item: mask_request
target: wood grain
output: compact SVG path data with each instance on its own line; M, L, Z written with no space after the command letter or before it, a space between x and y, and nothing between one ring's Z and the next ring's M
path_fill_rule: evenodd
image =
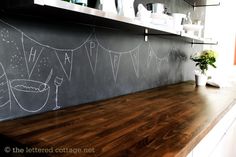
M194 147L230 109L235 104L236 92L236 86L228 88L219 89L211 87L196 87L192 81L178 84L162 87L98 102L68 108L28 117L11 120L0 123L1 146L2 151L6 146L23 148L27 147L36 148L53 148L54 152L44 154L44 156L75 156L88 157L92 156L111 157L174 157L172 156L182 157L186 156ZM82 152L70 153L55 153L56 148L79 148ZM37 155L43 154L30 154L25 153L24 156ZM20 154L9 153L15 156Z

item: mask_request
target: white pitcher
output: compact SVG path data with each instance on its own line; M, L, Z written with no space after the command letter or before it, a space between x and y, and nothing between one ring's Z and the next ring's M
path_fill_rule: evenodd
M117 14L116 3L115 5L115 0L97 0L96 8L101 10L105 12L109 12Z
M135 13L133 3L134 5L134 0L116 0L118 5L117 7L118 9L118 14L122 16L133 18L135 18Z

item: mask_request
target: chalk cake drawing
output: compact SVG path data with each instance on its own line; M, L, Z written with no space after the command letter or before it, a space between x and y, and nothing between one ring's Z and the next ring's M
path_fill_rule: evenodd
M139 78L139 48L136 49L130 52L130 54L132 61L135 72L137 78Z
M63 82L63 78L61 77L56 76L54 80L54 84L56 87L56 95L55 99L56 105L53 109L54 110L56 110L60 108L60 106L58 104L58 92L59 88Z
M12 94L20 108L27 112L37 112L43 109L47 103L48 101L50 90L50 89L49 85L39 81L24 79L16 79L10 81L10 86L12 93ZM42 85L45 88L41 88ZM32 101L29 100L33 100L33 104Z
M89 39L85 45L86 50L89 61L93 74L97 73L96 72L97 61L98 51L98 43L96 39L95 40L95 35L93 34L90 39Z
M110 54L110 58L112 69L113 76L115 83L117 79L118 69L119 71L119 66L120 62L121 54L114 52L110 51L109 54Z
M30 78L37 62L44 48L40 45L34 42L29 38L27 37L22 33L22 45L24 53L26 65L27 70L29 78Z
M11 109L11 101L9 83L4 67L3 66L1 62L0 64L0 107L4 107L5 105L10 104L10 111Z
M73 52L75 51L55 51L55 53L57 57L64 72L66 76L69 81L71 80L71 76L73 65Z

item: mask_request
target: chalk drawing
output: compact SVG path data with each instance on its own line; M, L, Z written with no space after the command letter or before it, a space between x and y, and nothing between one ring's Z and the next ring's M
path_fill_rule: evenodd
M10 43L9 32L6 28L3 28L0 32L2 38L2 42L3 41L7 43Z
M53 73L53 67L45 81L45 82L36 81L31 79L31 76L40 77L44 69L51 68L49 61L49 55L43 52L50 49L49 53L55 53L56 57L65 76L56 76L53 81L55 88L55 105L53 110L59 109L61 107L59 99L59 87L61 87L63 82L66 78L71 81L73 66L75 51L85 48L85 51L79 51L87 54L88 60L92 72L95 76L97 70L98 56L99 50L103 50L110 58L112 73L112 75L116 84L120 66L121 57L126 58L121 55L126 54L130 56L132 61L129 66L133 66L136 77L139 78L140 74L140 47L142 46L143 42L142 42L135 47L124 51L115 51L107 48L99 42L94 28L93 32L89 33L87 38L75 48L61 49L45 44L43 44L29 36L19 29L0 19L0 23L4 24L7 27L0 30L0 42L1 42L8 46L13 46L13 53L10 59L10 64L7 72L14 72L18 72L23 79L19 79L9 80L2 64L0 62L0 108L10 104L10 111L11 111L12 104L13 99L21 109L27 112L39 112L45 107L48 102L50 91L50 87L47 83L51 80ZM149 52L146 64L147 68L149 68L153 59L156 63L153 65L158 73L163 72L160 70L168 68L169 57L170 53L158 58L159 52L155 52L149 41L148 54ZM21 37L18 37L21 42L19 46L14 40L11 35L12 29L17 31ZM28 74L28 78L23 76Z
M134 48L128 51L114 51L106 48L101 44L100 44L98 39L97 38L96 33L95 35L95 39L99 47L103 49L104 51L109 53L110 57L111 64L112 68L113 77L115 82L116 82L119 69L119 67L121 55L125 54L129 54L131 56L133 65L137 78L139 78L139 52L140 46L143 44L138 44L137 47Z
M92 32L83 43L77 47L73 49L60 49L47 45L41 43L33 39L27 35L19 29L0 19L0 22L14 29L22 34L21 40L25 58L27 73L28 71L28 77L30 78L38 60L40 56L44 49L48 48L53 50L52 52L58 51L56 53L56 55L65 74L70 82L72 69L73 61L73 52L79 49L87 43L90 38L91 40ZM62 59L60 54L64 52L66 54L62 54L64 55L64 59ZM5 31L4 29L5 33L7 30Z
M157 63L157 67L159 74L161 71L161 67L166 69L165 70L165 71L169 68L167 67L168 63L168 58L166 57L160 60L158 58L157 61L158 59Z
M12 40L7 44L11 44L7 46L9 48L9 52L10 50L12 54L10 57L10 62L8 62L9 64L8 70L10 73L14 73L18 74L23 78L25 78L24 76L26 64L24 60L24 54L22 52L23 50L18 47L17 43L13 40ZM27 77L28 74L26 74L26 78Z
M138 44L135 48L125 51L116 51L105 48L99 41L95 33L95 39L98 44L98 46L104 50L109 53L110 51L121 54L121 55L124 54L128 54L138 48L142 45L142 43Z
M6 46L5 51L7 50L11 52L13 54L10 57L8 64L8 72L11 73L15 74L14 73L18 74L23 77L24 77L23 73L25 72L25 65L26 67L24 60L24 55L22 53L22 49L19 48L17 43L13 40L16 38L12 39L10 38L12 38L9 33L10 31L6 28L5 28L0 31L0 40L2 39L3 46ZM6 54L9 52L5 52ZM20 36L19 39L21 39ZM21 44L20 45L21 47Z
M98 43L96 39L95 40L95 35L93 34L90 39L89 39L85 45L86 50L90 65L91 68L94 75L96 72L97 61L98 51Z
M147 69L149 69L151 61L153 56L151 51L150 50L147 60L146 65Z
M12 94L20 108L27 112L38 112L44 108L48 101L50 90L50 89L49 85L42 82L33 80L25 79L16 79L10 81L10 86L12 93ZM43 87L43 88L41 87L42 85ZM32 102L33 99L33 104Z
M132 61L136 76L139 77L139 49L141 45L142 44L139 44L134 48L127 51L115 51L108 49L107 49L101 44L99 42L96 35L95 30L93 30L93 31L83 43L77 47L73 49L60 49L47 45L41 43L35 40L28 36L23 32L19 29L0 19L0 23L1 22L10 27L14 29L22 34L22 43L23 49L24 49L26 66L29 77L30 78L37 62L43 50L44 49L48 48L54 50L53 52L55 52L64 73L69 81L71 80L71 76L73 65L73 52L79 49L83 46L85 46L86 52L88 57L89 63L93 73L94 75L96 72L97 67L98 51L99 47L105 50L110 56L111 63L113 75L115 82L116 82L118 71L119 70L120 56L123 54L128 54L132 57ZM5 31L5 34L7 34L7 31Z
M159 74L161 69L161 64L162 60L159 60L156 56L156 70Z
M150 45L149 43L148 50L148 54L149 52L147 59L146 65L147 69L150 67L150 64L153 57L154 56L152 51L150 47Z
M160 73L161 68L161 64L162 65L166 62L168 65L169 59L168 59L170 55L170 51L165 57L159 57L158 58L157 53L156 54L152 47L150 43L149 42L150 51L152 51L148 53L150 54L151 52L154 57L155 57L156 61L157 68L157 72Z
M151 50L153 54L158 60L164 60L168 59L168 58L170 54L170 51L166 56L162 57L159 57L157 56L158 52L155 53L155 52L152 46L150 45L152 44L149 44L150 48L150 52Z
M114 52L110 51L109 54L110 54L110 58L112 69L113 76L115 83L117 79L117 75L119 70L119 66L120 62L121 54Z
M11 97L10 97L11 95L10 94L9 83L5 70L1 62L0 65L0 107L4 107L5 105L10 104L10 111L11 109Z
M39 58L44 48L40 45L34 42L29 38L27 37L22 33L22 45L25 58L26 66L29 78L30 78Z
M55 91L56 95L55 99L56 105L53 109L54 110L56 110L60 108L60 106L58 104L58 92L59 88L63 82L63 78L61 77L56 76L54 80L54 84L56 87L56 93Z
M49 84L48 83L50 80L52 76L53 72L53 68L52 68L45 82L45 84Z
M139 78L139 48L136 49L130 52L130 54L132 61L135 72L137 78Z
M55 53L57 57L64 72L66 76L69 81L71 80L71 76L73 65L73 52L75 51L55 51Z
M14 29L22 34L33 42L37 43L37 44L42 46L42 47L51 49L61 51L74 51L80 49L83 45L84 47L84 45L90 38L92 34L91 32L90 36L89 34L86 40L80 45L77 47L73 49L61 49L57 48L44 44L41 43L33 39L27 35L22 31L16 27L8 23L1 19L0 18L0 22Z
M37 75L39 77L41 77L45 70L46 69L47 69L51 68L51 64L49 60L49 57L47 57L47 53L45 53L47 51L43 51L43 52L39 60L38 61L37 65L35 67L34 71L38 72L37 73L37 74L35 73L34 77ZM44 53L44 56L43 54Z

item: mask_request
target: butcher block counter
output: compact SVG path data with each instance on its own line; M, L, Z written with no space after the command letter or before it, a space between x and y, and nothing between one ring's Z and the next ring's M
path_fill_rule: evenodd
M236 84L231 87L222 88L206 87L196 87L193 81L187 82L161 87L140 92L103 101L81 105L18 119L5 121L0 123L1 153L6 155L21 156L56 156L107 157L186 157L191 151L208 133L236 103Z

